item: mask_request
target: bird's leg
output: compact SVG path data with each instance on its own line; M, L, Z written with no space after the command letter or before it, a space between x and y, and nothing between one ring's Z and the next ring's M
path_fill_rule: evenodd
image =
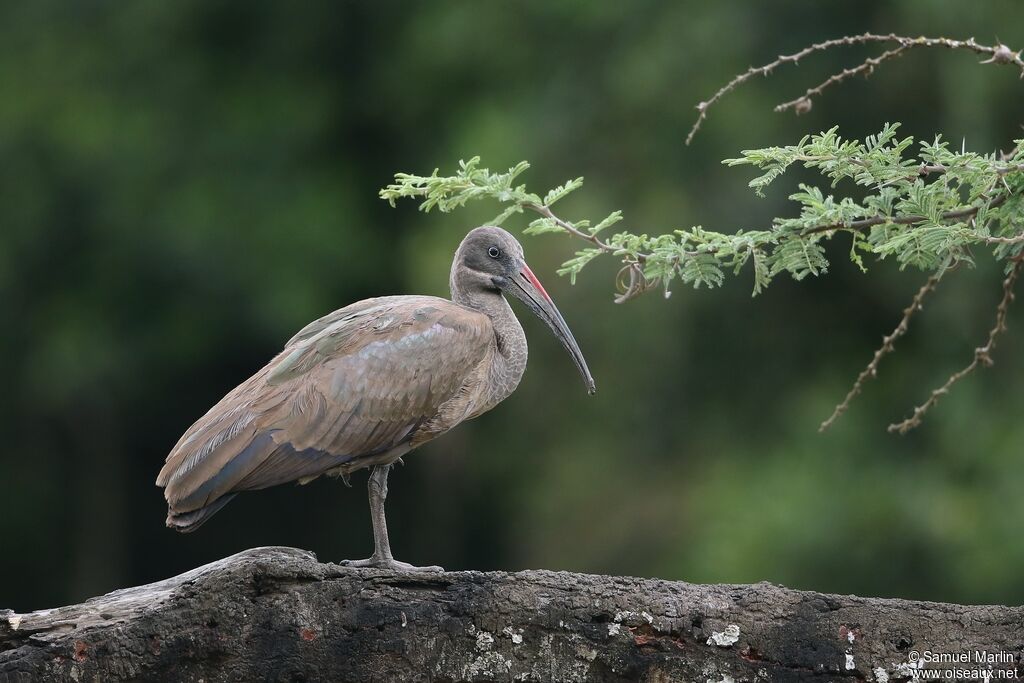
M375 548L372 556L364 560L344 560L342 564L353 567L371 567L389 569L397 571L443 571L443 567L435 566L418 567L394 559L391 552L387 528L384 506L388 491L387 479L392 464L375 465L368 482L369 501Z

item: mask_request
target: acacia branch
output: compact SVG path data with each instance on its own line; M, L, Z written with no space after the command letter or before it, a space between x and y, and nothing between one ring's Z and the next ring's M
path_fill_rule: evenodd
M860 266L860 252L896 257L902 264L939 272L925 283L848 393L820 428L825 431L846 410L899 338L906 333L909 319L946 270L968 254L972 245L994 246L997 259L1015 258L1024 237L1013 202L1019 201L1023 151L1020 146L998 157L951 151L943 141L921 142L921 162L903 157L914 138L896 139L897 124L886 124L880 133L862 141L841 139L835 127L789 146L744 150L741 158L724 160L730 165L750 164L763 173L748 183L759 194L794 163L817 169L835 185L845 178L876 190L863 200L828 195L819 188L803 185L790 198L803 205L799 217L775 219L770 229L741 231L729 234L694 227L654 236L627 231L601 238L599 234L622 218L617 210L598 223L568 221L556 215L550 206L582 185L583 178L570 180L540 197L514 181L529 166L524 160L502 175L479 167L479 157L462 162L455 176L395 174L395 182L381 190L381 197L393 203L399 197L422 197L421 210L452 211L472 199L489 198L509 206L494 220L496 224L527 209L541 216L526 228L527 234L562 233L589 244L563 263L559 273L574 278L594 258L607 253L623 263L616 278L618 304L660 284L667 287L676 278L695 287L721 287L726 271L737 273L748 264L752 264L755 296L778 274L787 272L797 280L824 272L829 262L819 242L842 230L855 233L879 226L903 226L907 229L872 233L866 240L854 239L850 258ZM1017 65L1024 78L1024 58L1001 43L989 47L975 41L865 33L821 42L738 75L698 107L699 115L686 140L690 142L707 116L708 109L729 92L756 75L769 75L777 67L833 47L894 42L896 46L827 78L796 99L777 105L777 111L810 109L812 100L830 87L858 75L871 75L878 66L917 46L971 51L989 57L981 63ZM896 430L905 431L954 383L987 359L994 336L969 368L953 377ZM934 174L949 176L934 183L920 180ZM971 190L966 200L960 195L965 187ZM1000 331L1006 305L1000 309Z
M899 323L891 333L883 338L882 345L876 350L872 359L859 375L843 401L836 406L830 416L819 426L819 432L823 432L833 425L836 420L848 409L851 402L861 391L865 382L870 379L876 378L879 364L883 357L894 351L894 343L907 332L911 318L917 311L921 310L924 298L935 289L942 276L941 273L929 277L914 296L910 303L903 311L903 315Z
M798 115L809 112L812 107L812 97L819 95L827 88L859 74L863 74L867 77L871 75L876 67L886 60L896 57L903 53L910 46L905 44L884 52L877 57L868 59L863 63L855 67L846 69L831 76L817 86L810 88L801 96L793 100L777 105L773 110L777 112L782 112L792 108Z
M596 235L587 233L580 230L570 222L563 219L554 214L548 205L525 203L523 207L551 220L564 230L571 236L587 241L605 253L618 254L620 250L604 242ZM650 255L642 252L633 255L637 262L645 262Z
M1015 297L1013 289L1024 263L1021 257L1016 257L1010 270L1002 284L1002 297L997 308L995 325L990 330L985 344L975 349L972 362L961 370L951 375L943 385L933 391L924 403L916 407L910 417L900 422L889 425L888 431L903 434L920 425L926 412L937 403L942 396L946 395L953 385L977 369L980 364L989 367L994 363L991 354L995 347L998 336L1006 330L1006 320L1009 307Z
M804 113L811 108L812 97L818 95L828 87L841 82L855 75L864 74L869 76L880 63L899 55L907 49L922 47L939 47L957 50L965 50L990 57L981 63L1014 64L1019 68L1024 79L1024 62L1019 51L1015 52L1002 43L992 46L979 44L973 38L963 41L944 38L907 37L894 34L881 34L865 33L819 42L790 55L780 55L776 60L759 67L751 67L745 72L735 77L707 100L697 104L698 116L686 138L686 145L690 144L706 118L708 110L725 95L755 76L768 76L778 67L787 64L798 64L800 60L814 53L837 47L881 43L898 43L898 47L866 60L860 65L835 74L817 86L809 89L800 98L778 105L776 112L792 108L798 113Z
M631 253L628 257L623 255L620 249L604 242L595 234L582 231L570 222L556 216L548 205L527 202L522 207L531 210L552 221L571 236L587 241L602 252L623 257L623 266L617 275L616 282L620 292L614 299L615 303L623 303L642 293L651 285L644 276L641 265L650 258L650 254L642 252Z
M898 225L912 225L929 220L927 216L913 215L895 217L883 215L879 215L871 217L846 223L835 223L811 228L805 231L804 236L836 230L843 230L858 231L879 225L887 224ZM942 220L957 220L973 217L984 207L980 206L970 206L940 214ZM1015 243L1019 241L1024 241L1024 235L1007 238L989 237L985 240L988 244L1008 243ZM998 208L1009 199L1009 195L1001 194L986 205L988 209Z
M621 293L615 298L615 303L622 303L649 289L651 285L644 276L641 265L651 257L649 253L638 252L627 259L616 280ZM806 230L804 236L837 230L860 231L879 225L913 225L929 220L926 216L913 215L897 217L879 215L847 223L836 223L820 226ZM522 206L552 221L565 231L568 235L588 242L605 253L622 256L621 250L601 240L598 236L584 232L568 221L557 216L549 206L529 203ZM820 431L827 429L846 409L849 403L859 392L864 380L860 377L844 401L838 405L832 416L821 425ZM941 219L954 221L973 217L984 207L980 206L970 206L941 214ZM993 245L998 244L1012 245L1024 242L1024 234L1005 237L993 236L984 238L984 243ZM949 170L942 166L921 164L919 174L943 173ZM1007 194L1000 194L985 207L992 210L1001 206L1011 197ZM998 170L1001 176L1011 172L1024 170L1024 163ZM934 282L927 290L933 289L940 276L933 276ZM927 292L924 287L918 294L922 298ZM709 248L706 253L714 253L715 249ZM697 252L686 252L691 255Z

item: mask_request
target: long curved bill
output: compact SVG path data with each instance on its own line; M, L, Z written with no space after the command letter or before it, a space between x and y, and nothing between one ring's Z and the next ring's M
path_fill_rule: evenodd
M546 323L572 358L585 382L589 394L594 394L596 390L595 383L581 351L568 326L551 298L527 264L523 261L520 265L519 272L512 279L515 287L510 288L512 293L531 309L534 314Z

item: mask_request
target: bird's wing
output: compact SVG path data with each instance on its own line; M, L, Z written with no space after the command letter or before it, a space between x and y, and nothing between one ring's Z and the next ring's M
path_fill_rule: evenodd
M379 297L359 301L337 310L308 324L293 336L285 345L286 350L322 332L327 328L345 320L367 315L372 315L373 310L383 306L387 306L389 301L393 301L395 297ZM402 297L408 299L412 299L420 297ZM430 299L430 297L421 297L425 299Z
M488 318L443 299L428 297L393 297L360 302L316 321L297 334L274 360L224 398L188 430L170 454L158 478L172 511L183 513L203 507L232 492L257 489L318 475L356 458L389 451L407 442L419 428L437 416L443 405L465 390L466 382L491 351L493 332Z

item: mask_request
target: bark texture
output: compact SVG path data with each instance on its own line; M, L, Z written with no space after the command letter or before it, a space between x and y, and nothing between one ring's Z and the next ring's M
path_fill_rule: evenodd
M290 548L256 548L154 584L121 590L76 605L23 614L0 610L0 681L74 680L79 681L428 681L891 681L911 679L912 653L1008 653L1014 661L991 664L993 671L1018 667L1024 644L1024 608L971 606L838 596L786 589L775 585L696 585L669 581L556 572L405 574L320 563L312 553ZM972 662L940 665L964 670L979 666Z

